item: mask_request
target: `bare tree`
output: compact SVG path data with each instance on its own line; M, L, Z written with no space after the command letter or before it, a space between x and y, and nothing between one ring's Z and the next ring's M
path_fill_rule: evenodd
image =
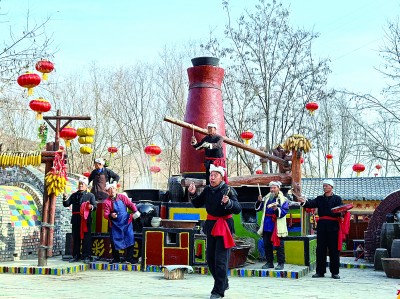
M327 60L317 60L312 53L312 42L319 35L302 29L294 29L289 24L289 11L280 4L260 0L253 11L245 10L234 25L231 18L229 1L222 2L227 13L228 22L225 32L225 40L220 42L221 39L211 36L209 42L202 47L214 55L223 58L226 71L229 75L224 84L224 98L225 110L230 112L225 116L230 132L237 137L242 129L250 129L257 132L258 144L262 140L265 149L268 153L290 133L302 133L304 129L304 106L308 101L319 100L325 97L324 89L329 71ZM251 172L255 169L245 155L240 156ZM271 163L270 171L273 171Z

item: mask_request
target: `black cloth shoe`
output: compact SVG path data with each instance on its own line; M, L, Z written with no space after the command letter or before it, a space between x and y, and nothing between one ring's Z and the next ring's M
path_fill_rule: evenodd
M284 268L284 264L278 264L275 268L275 270L283 270Z
M274 268L274 264L272 263L267 263L261 267L263 268L261 269L267 269Z
M340 279L340 276L337 274L333 274L330 276L334 279Z
M68 261L71 263L76 262L78 262L80 259L78 257L74 257Z
M316 273L311 277L314 278L323 278L324 276L324 274Z
M137 260L132 258L133 259L128 259L123 263L130 264L136 264L138 261Z
M210 297L210 299L222 298L222 296L221 295L212 293Z

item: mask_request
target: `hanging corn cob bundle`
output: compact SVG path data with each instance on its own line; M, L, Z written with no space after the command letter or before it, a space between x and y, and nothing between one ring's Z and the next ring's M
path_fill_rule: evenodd
M61 193L63 193L67 182L66 166L64 163L65 159L64 158L64 151L59 151L55 153L55 158L54 156L53 166L49 172L47 173L45 178L47 190L47 195L53 194L57 196Z
M8 152L0 152L0 167L15 167L13 166L25 167L29 165L35 166L39 166L41 163L41 153L40 151L18 152L10 151L6 151Z

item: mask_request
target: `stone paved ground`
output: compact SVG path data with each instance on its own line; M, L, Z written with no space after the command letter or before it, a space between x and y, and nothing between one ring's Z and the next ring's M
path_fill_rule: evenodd
M84 272L59 276L45 275L0 274L0 298L111 298L115 299L124 298L209 298L213 281L211 276L192 274L186 274L184 280L168 280L164 279L163 273L147 272L129 272L88 270ZM266 277L230 277L230 288L226 293L225 298L237 298L242 299L253 298L296 299L300 298L315 299L347 298L352 299L386 299L397 298L397 289L400 289L400 280L387 278L384 272L371 269L350 269L340 268L341 279L337 281L328 277L317 279L310 278L313 273L299 279L290 279Z

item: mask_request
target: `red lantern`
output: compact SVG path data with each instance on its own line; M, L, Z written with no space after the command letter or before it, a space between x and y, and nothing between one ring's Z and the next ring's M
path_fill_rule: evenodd
M306 104L305 107L310 113L310 115L313 115L315 111L319 108L318 103L314 102L310 102Z
M259 174L263 174L263 171L261 169L257 169L259 170L256 170L256 174L261 175Z
M36 119L40 119L39 120L43 119L42 114L42 113L50 111L51 107L51 106L50 102L42 98L38 98L30 101L29 106L32 110L36 112Z
M89 178L89 177L91 173L89 172L84 172L83 175L85 177Z
M74 128L67 126L68 127L64 127L60 132L60 136L63 140L64 139L66 147L70 147L70 140L72 140L77 137L77 130Z
M118 148L114 146L110 146L109 148L108 146L108 152L112 155L110 156L114 156L114 154L118 152Z
M156 156L160 154L162 150L161 149L160 147L154 144L152 144L150 145L145 147L144 151L147 155L151 156L151 161L154 162L155 162Z
M327 153L326 158L329 164L330 162L331 164L332 158L333 160L333 155L332 154L328 154Z
M247 131L242 132L240 136L245 142L246 145L249 145L250 140L254 137L254 134L250 131L247 130Z
M301 157L300 162L302 165L304 163L304 159L305 158Z
M152 173L156 173L160 172L161 168L157 166L152 166L151 165L150 170Z
M33 95L33 88L40 84L41 80L40 76L34 73L28 72L24 73L26 74L21 75L18 77L17 82L21 87L28 88L28 96Z
M54 64L51 62L47 60L42 60L38 62L37 62L35 67L37 71L43 73L42 78L43 80L47 80L48 78L48 73L52 72L54 69Z
M363 172L365 170L365 166L363 164L359 163L355 164L354 164L352 168L354 172L357 172L357 176L359 176L361 172Z
M379 164L378 163L375 167L378 171L383 167Z

